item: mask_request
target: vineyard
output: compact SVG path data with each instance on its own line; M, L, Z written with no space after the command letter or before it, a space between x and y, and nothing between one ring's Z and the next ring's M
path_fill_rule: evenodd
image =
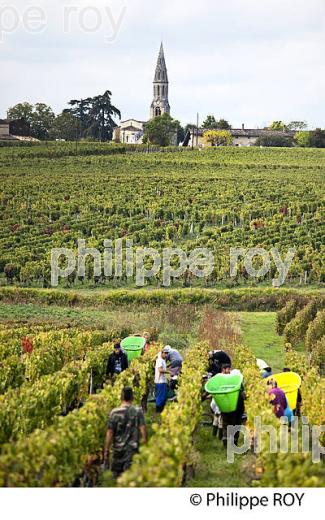
M318 487L325 485L324 457L315 463L311 449L302 449L306 431L310 433L325 423L325 300L322 288L325 280L324 259L324 192L325 153L320 149L219 148L203 150L151 149L93 143L46 143L0 147L1 190L0 195L0 487L217 487L230 486ZM187 273L172 281L172 288L162 288L161 274L147 281L144 288L135 288L135 280L122 271L118 276L94 276L93 263L87 260L84 277L71 274L55 289L51 287L50 257L52 248L69 248L77 253L77 239L84 238L88 246L103 252L104 240L133 240L135 247L180 248L187 253L204 246L214 253L215 266L209 277L195 279ZM185 359L175 401L168 403L159 418L155 413L153 401L144 406L149 437L136 456L131 467L116 481L102 466L104 443L109 413L120 404L121 389L131 385L138 406L153 393L155 359L164 344L179 349ZM215 348L225 349L244 378L246 423L250 441L246 452L236 456L233 464L227 461L227 450L202 420L210 411L204 398L204 377L208 369L208 352ZM301 422L296 440L299 450L283 450L281 422L275 417L257 362L261 357L278 373L287 367L301 376ZM291 247L297 250L283 288L272 287L272 279L277 276L277 266L272 261L270 271L259 278L248 278L243 261L239 261L237 278L229 278L229 248L278 248L283 258ZM152 341L149 351L131 362L129 368L111 380L106 371L115 341L148 330ZM277 449L270 454L268 434L264 431L258 439L255 418L277 431ZM325 434L320 433L320 444L325 447Z
M0 280L2 284L14 284L22 286L50 287L50 257L52 248L63 247L76 251L78 238L85 238L87 246L103 251L105 239L115 240L120 238L133 240L135 246L155 248L160 251L166 247L181 247L186 253L203 246L214 252L215 263L213 272L202 281L185 275L172 283L177 286L231 287L241 285L270 284L278 270L272 261L270 272L258 279L248 279L241 262L236 280L229 277L229 248L277 248L284 257L290 248L296 248L296 254L287 277L287 284L317 286L324 282L324 195L322 189L324 185L325 155L323 150L293 149L288 150L219 148L214 150L199 151L136 153L134 148L113 147L103 144L52 143L25 147L4 147L0 149L1 192L0 197L1 218L0 237L1 258L0 263ZM134 280L127 279L124 272L117 276L93 276L93 262L87 262L85 274L78 278L74 273L60 283L64 287L105 286L113 288L134 285ZM147 282L155 286L161 283L160 275Z
M3 324L0 330L0 487L81 487L85 486L164 487L190 486L195 476L201 455L198 440L201 434L212 444L212 434L205 431L200 421L206 404L202 401L202 378L207 370L207 353L212 348L226 347L233 360L233 365L242 371L247 395L246 408L248 429L254 439L254 419L259 416L264 423L280 431L280 422L275 418L268 400L253 350L247 345L239 328L240 314L218 311L212 306L179 305L177 316L172 310L150 307L145 319L157 323L157 328L150 329L155 342L145 355L131 363L130 367L113 382L107 380L106 369L113 341L127 332L127 328L107 330L49 329L45 325L8 327ZM167 341L174 342L182 349L185 359L176 402L169 403L158 422L149 405L147 415L150 434L148 444L142 447L131 468L122 475L117 483L112 481L109 472L102 474L100 470L108 414L119 402L121 389L126 385L132 386L139 406L152 384L154 362L161 344ZM302 414L308 418L308 428L325 423L324 381L325 355L324 347L325 319L324 310L315 311L313 301L305 304L291 300L274 316L274 336L281 334L283 338L283 361L279 360L279 368L283 363L302 376ZM262 434L259 453L250 452L235 462L245 477L245 485L289 487L293 486L312 487L323 486L325 482L325 462L313 463L310 452L286 453L269 453L269 439L267 434ZM226 450L219 454L226 471L230 472L230 484L238 478L226 460ZM205 485L224 486L219 469ZM113 313L121 318L121 309ZM324 435L320 440L325 445ZM139 320L139 314L133 318Z

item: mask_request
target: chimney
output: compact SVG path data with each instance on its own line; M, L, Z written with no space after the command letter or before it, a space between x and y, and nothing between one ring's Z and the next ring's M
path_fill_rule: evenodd
M242 130L245 130L245 124L243 122L242 126Z

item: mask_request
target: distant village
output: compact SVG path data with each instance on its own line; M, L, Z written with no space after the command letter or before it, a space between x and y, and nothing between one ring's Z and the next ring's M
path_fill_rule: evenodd
M302 134L312 134L312 132L306 132L307 125L303 122L297 122L297 126L287 126L278 121L269 128L261 129L246 128L244 123L240 128L232 128L227 121L221 120L227 125L219 126L213 116L208 116L207 119L212 118L216 124L211 126L204 124L201 128L198 124L188 125L181 133L175 130L171 131L168 145L190 147L199 147L229 145L237 147L247 147L259 145L272 146L313 146L308 143L309 136L301 135L302 144L294 140L298 130ZM170 116L171 110L169 99L169 81L163 45L161 43L153 81L153 97L150 107L150 116L149 121L142 121L134 117L121 121L108 129L98 128L97 134L89 135L83 129L77 132L73 131L71 135L63 129L60 134L60 126L55 133L50 131L47 138L59 141L87 138L124 144L141 145L148 142L147 137L148 129L157 118ZM9 117L0 121L0 141L38 141L37 136L33 135L30 123L22 117L14 119ZM68 117L68 112L70 117L79 118L83 105L88 100L79 100L79 108L65 110L56 119ZM223 140L207 134L208 130L213 131L224 131ZM325 144L325 130L316 130L322 134L316 136L316 141ZM114 107L114 116L120 115L119 110ZM104 95L110 94L108 90ZM55 117L53 112L53 122Z

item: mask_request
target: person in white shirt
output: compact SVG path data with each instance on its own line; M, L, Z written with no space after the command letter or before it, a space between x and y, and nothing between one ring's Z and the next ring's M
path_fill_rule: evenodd
M156 413L161 413L165 406L167 399L168 388L167 383L167 375L168 371L167 369L166 360L168 356L168 351L164 349L159 353L156 360L155 369L155 382L156 404Z

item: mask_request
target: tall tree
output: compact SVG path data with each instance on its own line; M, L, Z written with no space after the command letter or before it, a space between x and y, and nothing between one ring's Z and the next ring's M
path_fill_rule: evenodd
M8 119L18 119L22 118L26 120L30 125L31 129L31 135L39 139L43 139L48 138L48 132L52 125L54 121L55 117L54 113L51 108L47 105L43 103L36 103L35 105L25 102L16 105L8 110Z
M64 111L56 117L49 131L50 138L55 139L64 139L70 141L77 140L80 135L80 120L69 112Z
M104 141L111 139L113 130L116 125L114 118L116 117L120 118L121 116L120 112L116 107L112 105L111 98L112 94L108 89L103 95L99 95L92 98L90 97L85 99L75 100L77 99L71 100L68 104L72 107L65 112L69 112L80 121L80 136L90 137Z
M7 113L8 119L20 119L22 118L26 120L29 124L32 124L33 109L34 109L33 105L27 102L22 102L24 103L19 103L9 109Z
M222 118L221 119L217 121L213 115L208 115L206 119L201 126L205 129L210 130L216 129L217 130L230 130L231 126L228 121Z
M286 125L288 130L295 131L302 131L307 129L308 128L308 124L304 121L292 121Z
M39 139L45 139L49 137L49 131L55 119L55 114L50 107L43 103L36 103L34 107L31 126L33 135Z
M121 118L121 113L116 107L112 105L111 98L112 94L108 89L104 94L95 97L91 99L91 107L89 115L90 115L91 124L89 128L90 133L95 137L100 139L102 141L106 141L112 138L113 129L115 128L116 124L113 117L117 117Z

